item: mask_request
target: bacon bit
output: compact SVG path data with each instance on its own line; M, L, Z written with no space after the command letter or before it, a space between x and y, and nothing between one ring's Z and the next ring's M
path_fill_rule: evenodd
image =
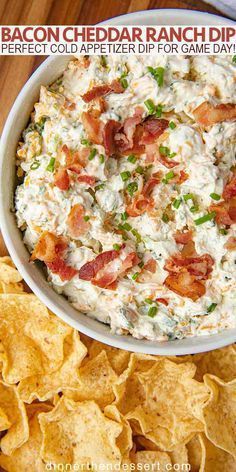
M144 186L142 194L147 197L150 196L150 195L155 187L160 181L161 180L157 177L153 176L148 180Z
M189 274L188 271L183 271L173 275L169 275L166 279L164 283L170 290L176 293L181 296L190 298L194 301L198 300L201 297L205 294L206 290L205 286L203 282L195 279L195 277Z
M121 84L118 80L114 80L111 84L107 84L94 86L94 87L83 95L82 94L82 99L87 103L91 102L93 100L104 96L110 93L123 93L124 89Z
M139 196L134 198L131 202L126 208L126 211L130 217L137 217L144 213L153 207L154 203L153 199L148 198L141 194Z
M191 257L185 257L181 254L176 254L169 259L165 265L164 269L169 272L178 273L182 271L182 268L186 268L187 271L192 275L196 276L202 280L206 280L212 271L214 262L212 258L209 254L205 254L201 256Z
M196 121L201 125L206 126L211 126L217 123L228 120L233 121L236 119L236 104L223 104L213 105L208 102L204 102L193 111L194 116Z
M87 111L82 113L81 120L88 137L93 143L98 144L102 144L103 140L103 124L99 119L98 117L94 117L91 111Z
M91 151L87 148L82 149L79 153L78 151L74 152L73 151L69 149L67 145L63 145L62 148L62 152L65 154L66 158L66 168L74 172L79 173L79 170L87 165L88 159L88 157L90 152Z
M63 168L59 168L56 173L54 177L54 183L59 189L63 191L68 190L68 189L70 185L70 181L69 176L67 170Z
M76 104L72 102L70 102L70 101L66 99L64 104L64 108L65 108L70 111L72 111L76 108Z
M47 267L54 273L56 273L60 277L62 281L67 281L71 280L74 276L78 274L78 270L66 264L66 263L63 259L59 258L54 261L55 262L47 263L46 262Z
M168 306L169 303L167 299L163 298L157 298L155 301L159 303L161 303L165 305L166 306Z
M222 195L225 200L227 201L234 197L236 197L236 171L235 171L233 176L229 182L227 183L225 187Z
M72 238L78 238L82 235L87 233L90 227L90 224L84 220L85 212L85 211L82 205L78 204L77 204L72 207L68 217L67 222L69 233Z
M192 241L193 233L190 229L189 231L184 232L178 231L174 234L174 238L177 244L181 244L185 245L191 241Z
M236 248L236 237L231 236L224 245L225 248L229 250L235 250Z
M151 258L144 264L143 269L148 271L149 272L154 274L156 272L157 266L156 260L152 258Z
M77 181L79 182L86 183L91 186L95 185L96 180L95 177L87 175L79 175Z
M115 273L114 271L109 265L98 272L95 277L92 281L92 285L93 284L102 288L106 288L110 289L111 285L112 286L112 290L118 278L126 274L128 270L138 263L140 261L136 253L132 252L133 253L128 254L124 260L120 262L120 267L116 269Z
M165 130L168 126L169 125L169 121L168 120L149 117L143 123L143 135L140 141L140 144L152 144Z
M186 181L189 177L189 176L186 172L181 170L179 175L175 176L177 177L172 180L172 181L180 185L181 184Z
M117 132L114 138L115 140L115 144L118 150L122 152L127 151L131 152L133 150L134 142L134 137L137 125L139 125L142 121L143 110L141 107L137 107L136 106L135 111L133 116L128 118L124 121L123 127L118 130L120 132ZM136 139L136 143L137 145L137 141Z
M50 232L46 231L43 232L38 241L31 256L30 260L34 261L36 259L40 260L44 262L53 262L57 257L65 252L67 248L67 243L65 238L61 236L58 236Z
M217 224L221 224L230 226L235 223L236 223L236 198L232 198L229 202L222 202L216 205L212 204L209 208L210 212L212 211L216 212L216 215L215 220Z
M105 125L103 131L103 143L105 150L106 154L109 156L116 152L116 145L114 139L115 135L121 127L120 123L114 120L109 120Z
M118 251L114 250L109 250L111 251L106 251L100 254L94 259L92 261L88 262L81 267L79 271L79 277L84 280L92 280L96 276L97 272L101 270L106 265L113 260L118 257L119 253Z

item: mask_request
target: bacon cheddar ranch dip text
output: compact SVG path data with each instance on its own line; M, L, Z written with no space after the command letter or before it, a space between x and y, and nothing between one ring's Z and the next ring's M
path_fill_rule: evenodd
M70 62L62 76L50 87L42 87L30 124L25 131L17 152L18 175L22 180L16 191L15 203L18 225L24 232L24 241L32 254L30 260L42 260L47 267L49 281L56 291L66 296L74 307L90 316L110 325L112 332L119 334L131 333L134 337L159 341L213 333L236 326L235 264L236 260L236 182L235 161L236 137L236 58L231 56L155 56L102 56L76 59Z

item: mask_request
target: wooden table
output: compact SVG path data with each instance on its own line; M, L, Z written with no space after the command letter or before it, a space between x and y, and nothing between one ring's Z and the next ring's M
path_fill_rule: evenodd
M215 8L206 4L201 0L91 0L1 0L0 7L0 25L38 25L43 24L50 25L95 24L105 19L130 12L141 10L157 8L181 8L197 10L213 13L219 13ZM23 85L34 70L46 58L38 56L0 56L0 101L1 105L0 124L0 133L1 133L4 123L13 102ZM6 254L6 249L0 236L0 255Z

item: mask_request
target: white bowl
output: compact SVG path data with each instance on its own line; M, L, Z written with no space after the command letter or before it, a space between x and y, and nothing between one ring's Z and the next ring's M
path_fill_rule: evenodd
M1 230L11 257L25 280L33 291L49 309L73 327L93 338L113 346L132 351L163 355L179 355L206 351L221 347L234 342L236 338L236 329L228 330L217 334L160 343L134 339L130 336L119 336L111 334L108 326L90 318L74 309L64 297L57 294L48 284L42 272L36 264L29 263L29 254L22 240L22 232L17 228L15 214L11 211L15 185L15 153L18 140L27 123L34 104L38 100L40 84L47 85L54 81L62 72L70 58L65 56L53 56L46 59L29 79L19 94L11 110L2 133L0 153L0 212ZM219 25L223 23L233 24L233 22L214 15L188 10L150 10L126 15L109 20L109 24L144 24L182 24Z

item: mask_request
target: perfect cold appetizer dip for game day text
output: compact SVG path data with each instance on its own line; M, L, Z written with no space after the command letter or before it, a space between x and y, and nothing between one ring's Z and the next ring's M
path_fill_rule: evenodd
M29 125L24 132L17 153L17 172L20 180L15 197L15 206L18 225L24 233L24 241L31 253L31 260L42 260L47 268L49 282L57 292L66 296L74 307L90 316L110 325L113 333L159 341L213 333L236 326L236 232L236 179L235 162L236 138L236 56L129 56L87 57L71 60L63 74L52 86L42 88Z

